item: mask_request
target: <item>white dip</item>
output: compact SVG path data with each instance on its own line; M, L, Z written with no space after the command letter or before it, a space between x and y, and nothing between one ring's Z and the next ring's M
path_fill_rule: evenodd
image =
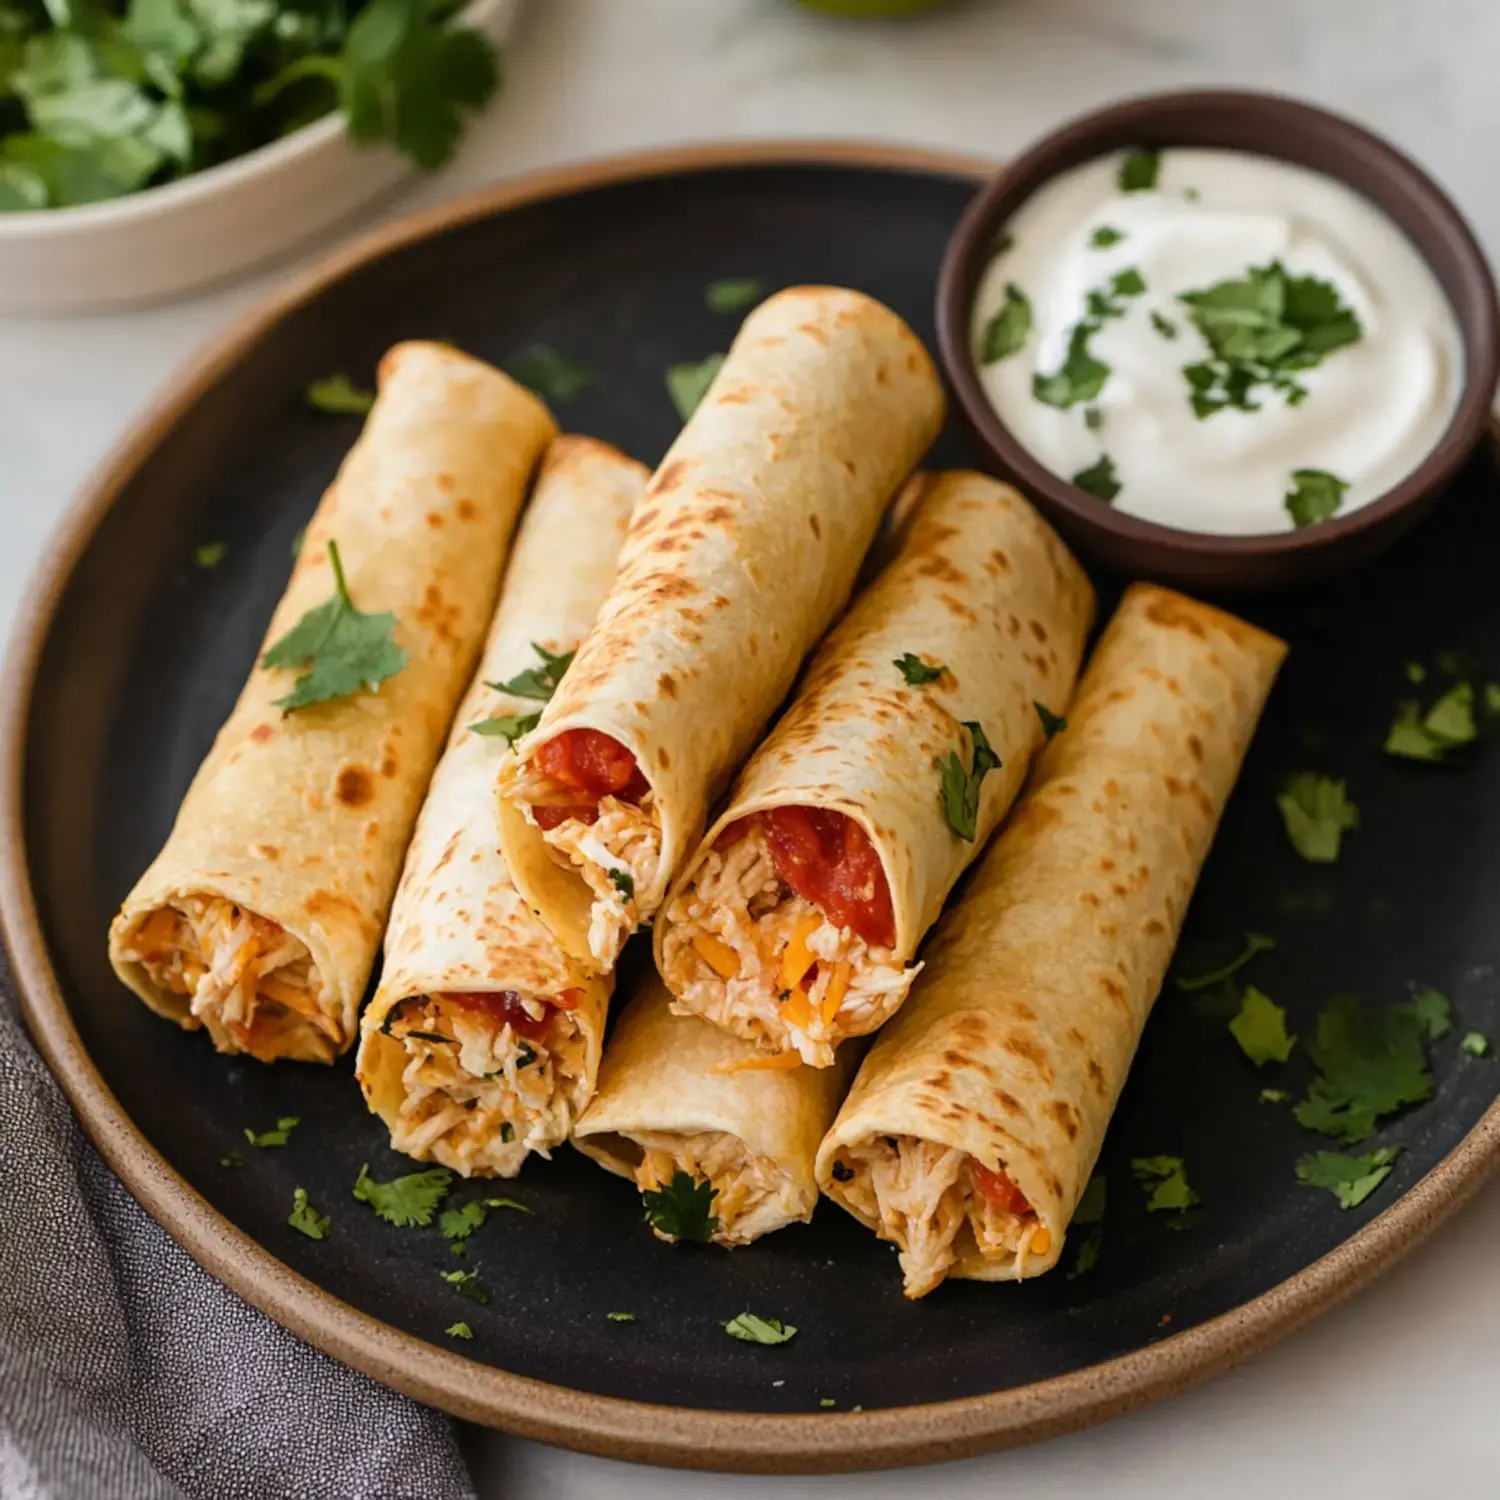
M1182 149L1101 157L1049 182L1018 210L980 284L972 323L983 388L1008 429L1045 467L1110 501L1118 510L1180 529L1221 534L1268 534L1348 512L1379 497L1415 469L1438 442L1458 401L1463 379L1462 343L1453 313L1432 272L1404 235L1370 202L1332 178L1274 159L1227 151Z

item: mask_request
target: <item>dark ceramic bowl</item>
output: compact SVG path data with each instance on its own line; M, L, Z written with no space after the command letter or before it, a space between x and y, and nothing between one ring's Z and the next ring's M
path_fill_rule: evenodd
M949 243L938 288L936 318L941 354L963 422L986 463L1031 495L1070 542L1091 559L1127 574L1200 588L1270 588L1317 579L1361 563L1393 543L1431 508L1484 437L1500 366L1496 289L1486 258L1457 207L1417 165L1392 146L1343 118L1278 96L1244 92L1190 92L1133 99L1084 116L1043 139L1004 168L972 201ZM1110 152L1134 147L1230 149L1261 154L1318 171L1355 188L1400 227L1429 264L1452 306L1463 341L1466 374L1463 393L1446 432L1419 467L1382 497L1341 517L1292 532L1233 537L1184 531L1121 513L1047 469L1021 445L986 399L976 368L970 324L974 296L1000 230L1027 199L1058 173Z

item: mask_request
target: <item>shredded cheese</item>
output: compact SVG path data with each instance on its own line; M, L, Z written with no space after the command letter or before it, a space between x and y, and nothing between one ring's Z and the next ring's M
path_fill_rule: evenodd
M802 1059L796 1051L790 1051L777 1054L743 1059L736 1062L716 1066L709 1071L716 1075L729 1075L749 1070L781 1071L793 1069L801 1065Z
M781 989L796 991L806 973L817 961L817 955L808 947L808 940L823 924L824 919L820 911L813 911L803 916L794 930L782 957L781 970Z
M829 985L820 1010L820 1018L825 1029L831 1027L838 1013L848 988L852 967L846 958L835 965Z
M710 934L698 932L691 937L692 946L717 974L724 979L733 979L739 974L739 960L732 947Z

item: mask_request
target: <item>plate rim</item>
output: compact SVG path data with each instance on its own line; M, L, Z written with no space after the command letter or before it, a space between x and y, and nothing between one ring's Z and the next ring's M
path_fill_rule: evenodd
M1026 1385L961 1399L853 1413L793 1415L672 1407L592 1394L504 1371L418 1339L348 1305L290 1269L208 1203L161 1156L116 1100L81 1042L43 937L29 871L24 824L25 747L38 662L76 563L123 487L174 422L275 324L369 261L473 220L607 185L746 167L827 166L927 174L979 181L999 165L985 156L865 140L785 138L672 146L612 155L534 171L393 221L335 249L241 315L185 364L104 457L59 519L14 619L0 683L0 926L12 959L20 1008L36 1043L94 1145L142 1206L205 1269L273 1320L349 1366L456 1417L599 1456L683 1468L760 1473L848 1472L956 1459L1062 1435L1185 1391L1263 1350L1370 1283L1445 1223L1500 1164L1500 1099L1448 1155L1377 1218L1294 1276L1215 1319L1101 1363Z

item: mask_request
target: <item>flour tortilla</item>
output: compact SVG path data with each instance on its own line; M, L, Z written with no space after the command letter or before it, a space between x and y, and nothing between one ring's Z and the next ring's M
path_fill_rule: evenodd
M920 341L890 309L856 291L800 286L776 294L748 316L712 386L655 473L636 514L619 574L593 629L537 729L520 744L501 797L502 840L520 889L571 954L593 963L588 937L593 897L581 877L555 863L537 828L524 819L514 794L525 761L561 732L586 728L606 733L629 749L651 786L661 834L661 856L651 882L634 884L638 921L652 918L672 875L699 839L710 807L791 686L801 661L842 608L886 506L940 429L945 408L940 381Z
M1024 1276L1039 1275L1057 1262L1069 1220L1086 1185L1145 1022L1171 958L1196 881L1285 649L1280 641L1229 615L1157 587L1130 588L1093 655L1062 732L1041 757L1028 795L979 866L959 904L940 921L909 1001L871 1050L818 1156L821 1189L876 1228L850 1201L861 1185L832 1175L846 1150L885 1137L909 1137L955 1148L1011 1177L1051 1236L1048 1252L1025 1257ZM984 1259L960 1236L953 1275L988 1280L1014 1279L1018 1262Z
M679 966L665 962L674 905L725 828L752 813L788 805L841 811L864 826L884 866L896 923L895 964L912 960L953 886L1019 794L1032 755L1045 739L1038 701L1060 716L1069 703L1096 604L1087 576L1051 528L1014 489L978 472L954 471L914 477L899 502L904 519L894 557L818 650L789 708L741 772L727 805L678 877L654 930L656 964L671 985ZM979 722L1002 765L983 779L973 841L959 837L944 814L940 762L955 751L966 766L973 760L966 721ZM911 686L894 662L909 653L944 673L935 681ZM875 1030L901 1001L899 993L830 1040ZM681 969L698 966L689 952Z
M326 1061L350 1044L412 824L491 613L508 542L532 469L556 429L543 403L503 374L442 344L405 343L392 348L380 364L378 398L362 433L313 516L291 578L266 632L266 647L334 593L327 543L336 539L353 601L365 613L389 611L397 616L396 638L411 660L377 690L283 714L272 702L291 691L293 672L256 666L188 791L166 845L127 898L111 929L111 959L121 979L158 1013L191 1030L200 1026L185 995L159 985L127 952L132 934L155 909L194 897L220 898L278 925L305 944L311 955L319 1008L335 1034L329 1039L309 1025L289 1026L270 1049L250 1049L267 1062L281 1055Z

